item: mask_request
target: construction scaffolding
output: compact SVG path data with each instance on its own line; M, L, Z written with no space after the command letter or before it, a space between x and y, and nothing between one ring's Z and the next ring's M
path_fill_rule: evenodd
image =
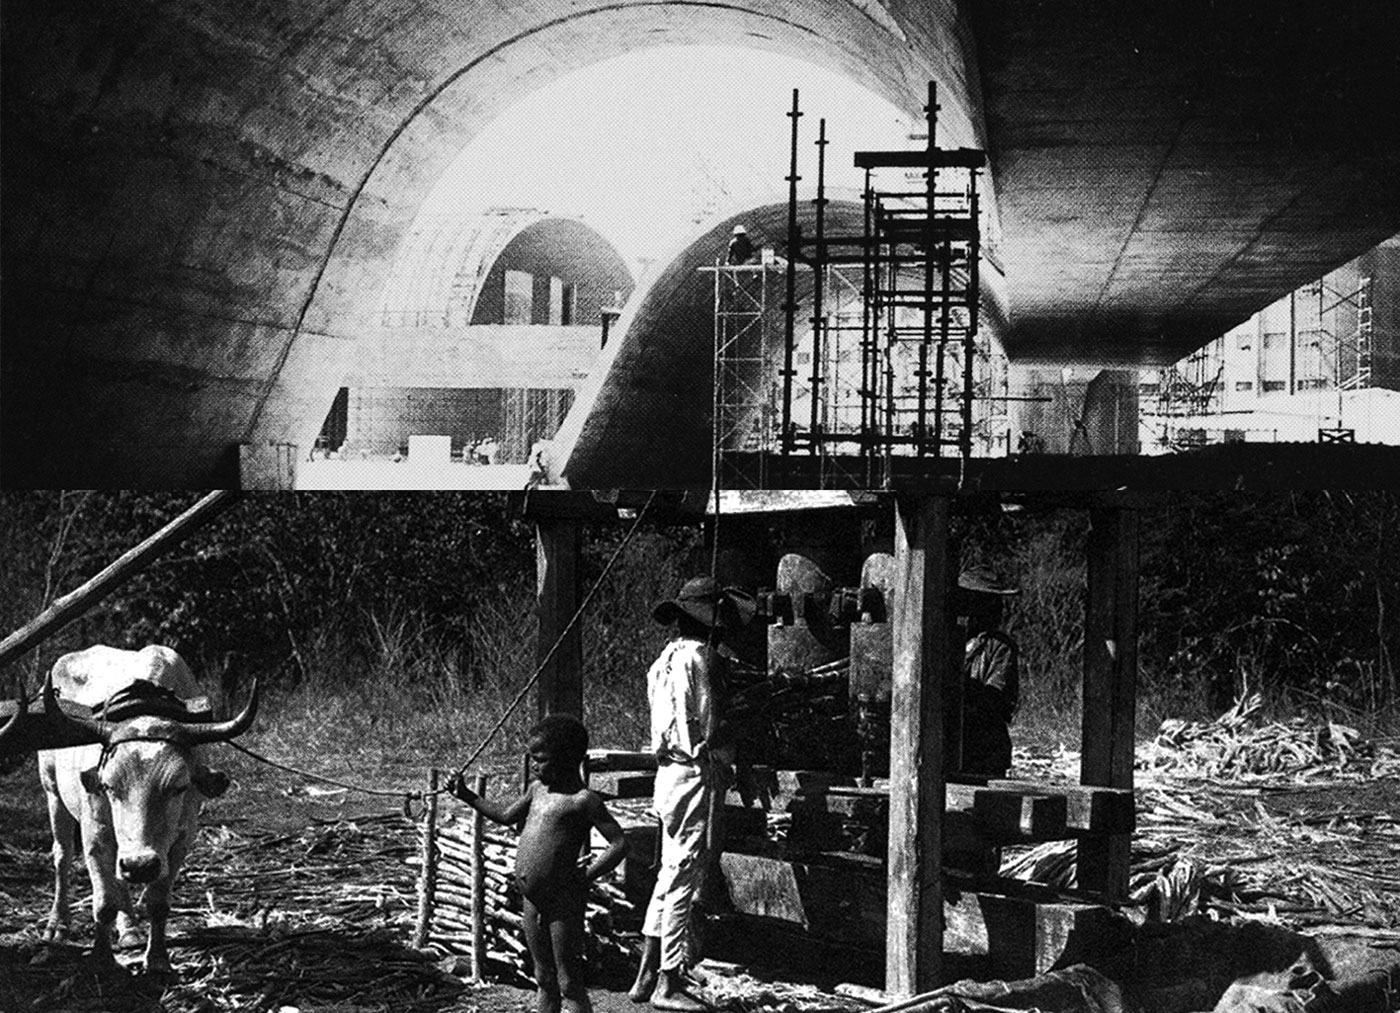
M1221 399L1225 366L1223 360L1207 346L1178 363L1159 371L1157 384L1151 392L1151 398L1139 409L1143 417L1160 419L1160 434L1156 439L1162 448L1177 450L1198 446L1206 441L1205 431L1199 424L1191 425L1186 421L1222 412Z
M1140 388L1142 420L1155 428L1150 441L1159 450L1180 450L1208 443L1278 439L1281 425L1287 439L1301 439L1302 419L1309 421L1321 442L1350 442L1357 436L1353 428L1345 424L1349 394L1369 389L1377 379L1373 370L1376 337L1373 304L1373 276L1344 266L1298 289L1179 362L1144 377Z
M1356 292L1340 300L1329 308L1334 309L1343 302L1353 302L1356 310L1355 329L1355 370L1344 378L1338 377L1338 389L1355 390L1371 387L1371 376L1374 332L1371 279L1368 275L1358 278ZM1336 363L1340 364L1342 359L1343 341L1340 336L1334 334ZM1319 299L1323 288L1319 284ZM1326 312L1325 308L1320 310L1320 316Z
M715 412L716 466L727 476L742 472L724 467L725 454L759 453L758 482L798 454L818 457L824 482L839 469L871 488L889 484L892 456L968 458L976 442L990 441L989 421L975 419L974 401L994 396L995 372L978 333L980 244L978 174L987 159L980 149L941 149L935 144L937 108L933 83L929 84L927 145L921 150L856 152L853 164L864 171L863 226L859 231L829 233L825 181L826 122L820 120L814 233L805 235L798 216L798 92L793 91L786 256L764 254L761 263L717 263L713 268L715 290ZM775 285L782 277L782 335L774 334ZM811 309L799 326L799 310Z
M714 443L717 451L759 453L760 467L756 479L759 488L766 483L762 463L775 448L773 339L770 332L771 312L781 295L781 281L775 261L733 264L720 262L708 269L714 272Z

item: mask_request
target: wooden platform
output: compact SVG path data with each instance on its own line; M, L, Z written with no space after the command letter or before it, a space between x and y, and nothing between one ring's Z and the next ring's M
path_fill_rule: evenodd
M866 947L877 955L885 946L886 890L883 862L863 856L824 854L798 860L771 855L726 853L720 858L729 900L738 914L803 930L816 939ZM1001 892L957 888L950 882L945 889L945 952L986 959L990 974L1007 980L1028 977L1077 960L1094 951L1108 946L1123 929L1123 919L1106 906L1030 888Z

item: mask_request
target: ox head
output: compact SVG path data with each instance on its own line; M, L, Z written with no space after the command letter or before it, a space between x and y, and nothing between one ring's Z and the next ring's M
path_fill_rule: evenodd
M221 796L230 784L227 775L204 766L198 759L197 746L227 741L248 730L256 714L259 688L255 682L248 702L236 717L219 723L189 723L160 717L137 717L111 723L64 713L61 720L79 725L103 746L98 767L84 771L81 779L87 792L106 796L117 848L117 873L130 883L150 883L168 871L170 850L192 831L201 798Z

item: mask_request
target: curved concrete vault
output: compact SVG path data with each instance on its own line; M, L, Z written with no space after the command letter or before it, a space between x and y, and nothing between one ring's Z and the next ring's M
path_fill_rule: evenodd
M362 330L343 381L346 387L497 388L575 389L592 368L598 353L603 309L624 302L635 283L622 257L607 239L580 221L528 209L495 209L478 214L453 215L418 224L396 258L376 324ZM508 271L519 271L530 279L529 304L514 307L515 320L507 313L505 283ZM551 281L560 282L560 291L552 292Z
M618 488L641 476L644 488L705 489L711 481L714 358L714 277L703 271L725 250L734 224L743 224L756 244L771 246L785 255L788 207L785 203L751 209L717 224L672 260L632 301L617 326L617 336L601 355L555 442L554 472L573 488ZM982 276L981 318L984 331L998 338L1005 328L1005 297L998 277L989 271ZM863 227L864 211L860 202L833 199L826 212L827 235L859 235ZM813 275L805 269L796 275L795 295L798 336L810 329ZM799 207L799 222L805 236L815 235L815 212L808 201ZM778 296L769 307L769 334L782 334L783 316Z
M199 487L237 483L239 444L308 443L377 307L395 255L431 185L474 134L518 95L593 60L667 43L734 44L788 53L842 72L917 117L930 79L939 82L941 143L989 149L1011 313L1003 344L1014 361L1169 363L1296 287L1400 230L1400 6L1389 0L1223 4L1210 0L1101 4L1070 0L618 0L564 5L556 0L314 0L293 4L217 0L163 6L124 0L6 1L0 194L4 290L0 310L0 481L7 485Z
M195 8L145 5L128 0L58 1L6 10L3 177L4 328L0 466L8 485L192 487L236 484L239 444L311 443L360 336L370 325L396 252L429 188L467 141L517 95L591 61L646 47L690 43L743 45L797 55L842 72L916 115L930 78L940 81L947 139L978 145L976 86L967 27L953 0L929 3L635 0L564 7L548 0L507 4L373 0L288 5L212 0Z

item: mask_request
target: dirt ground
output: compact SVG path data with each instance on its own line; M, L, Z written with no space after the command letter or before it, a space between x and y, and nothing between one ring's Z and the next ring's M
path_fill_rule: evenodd
M415 828L399 797L357 794L271 768L225 747L216 763L234 776L229 794L205 805L200 839L177 889L169 933L175 975L163 980L139 973L139 952L120 952L118 972L97 975L83 956L91 931L88 883L83 872L74 875L74 944L56 948L40 942L52 892L47 815L33 760L0 778L0 1012L42 1010L119 1013L252 1011L366 1013L389 1011L515 1013L532 1008L533 992L510 984L473 985L409 946L415 920ZM1364 809L1392 830L1400 805L1400 778L1391 777L1342 786L1216 795L1212 807L1221 818L1217 834L1222 850L1256 844L1246 814L1255 819L1304 815L1304 826L1325 826L1329 812L1353 818ZM415 760L371 763L321 755L318 772L392 792L422 784L423 764ZM626 968L611 967L596 976L591 995L599 1013L631 1013L637 1009L626 997ZM1390 862L1375 873L1400 883L1400 845L1390 845Z
M49 827L34 759L0 780L0 1012L49 1010L82 1013L273 1011L372 1013L395 1010L441 1013L515 1013L532 1008L533 991L506 984L476 985L447 973L409 947L414 929L416 870L404 861L416 850L416 832L399 798L351 793L269 767L225 748L217 763L234 777L225 797L205 803L200 838L177 885L168 933L174 976L166 981L141 973L140 950L118 951L119 971L97 974L83 955L91 937L90 889L84 872L73 874L73 945L54 947L40 942L52 895ZM422 784L422 765L376 763L372 773L337 758L320 757L316 772L388 791ZM634 1009L621 985L593 989L595 1007L602 1013Z

